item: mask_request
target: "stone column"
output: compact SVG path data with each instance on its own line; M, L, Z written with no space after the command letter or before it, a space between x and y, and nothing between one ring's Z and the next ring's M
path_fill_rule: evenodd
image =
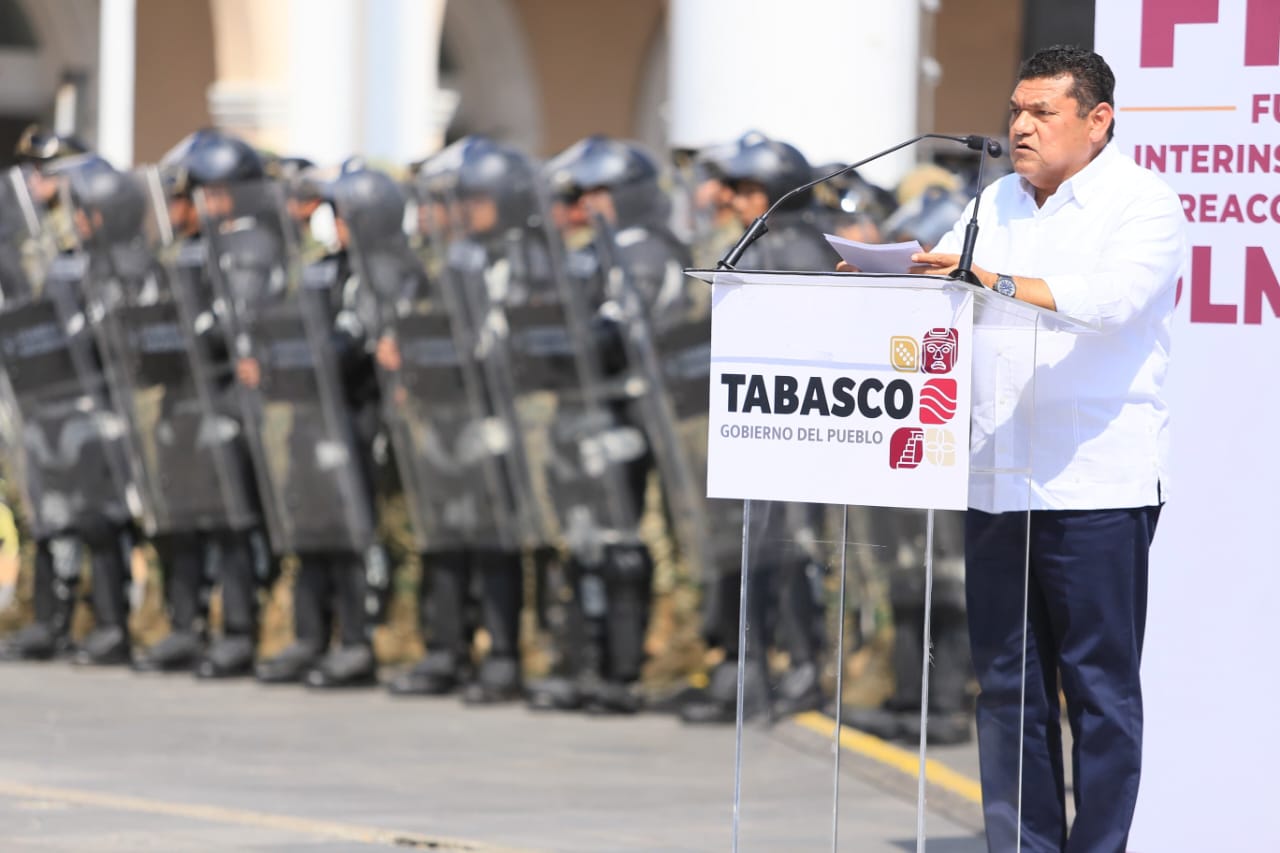
M815 164L833 161L852 162L917 134L921 8L919 0L886 3L869 0L790 0L782 7L769 0L672 0L669 7L671 145L696 148L730 140L752 128L796 145ZM864 169L867 178L891 186L915 160L916 153L907 150Z

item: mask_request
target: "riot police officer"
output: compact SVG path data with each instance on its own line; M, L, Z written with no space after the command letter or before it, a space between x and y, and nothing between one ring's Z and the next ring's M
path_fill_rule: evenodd
M286 444L287 471L269 462L262 473L278 517L274 548L297 554L298 568L293 590L295 641L278 655L257 665L258 680L273 683L302 680L310 688L368 686L376 683L376 663L371 642L371 615L377 616L387 588L388 573L383 552L375 540L372 448L378 428L379 390L371 356L377 328L380 296L351 259L351 228L345 217L383 214L382 227L399 231L405 203L388 177L350 160L332 185L322 190L322 198L334 207L338 246L303 270L302 279L293 290L249 320L245 331L252 344L252 355L241 354L237 371L241 382L259 393L260 405L287 406L294 413ZM390 185L395 197L388 206L370 198L369 184ZM330 464L317 463L322 447L335 455ZM335 621L338 643L329 648ZM293 356L277 357L292 348Z
M815 591L828 557L822 550L823 508L816 505L752 502L750 545L755 568L750 596L752 621L765 631L748 646L744 713L759 713L768 703L777 714L818 708L822 701L818 670L822 621ZM811 180L812 168L804 156L792 145L754 132L745 135L717 162L722 179L734 192L733 204L740 226L745 228L787 192ZM740 565L719 564L706 595L704 630L708 645L724 649L724 660L712 670L707 691L690 698L679 711L686 723L732 722L736 714ZM838 260L814 222L811 191L790 198L770 216L768 232L748 248L737 266L744 269L787 270L831 270ZM770 635L788 652L789 668L774 685L764 659Z
M634 712L642 705L638 684L644 659L654 575L654 559L638 533L648 479L655 462L669 457L651 452L653 441L667 441L671 427L656 400L650 325L654 318L680 309L685 297L683 269L689 265L688 250L665 225L671 207L659 184L659 171L655 159L636 144L595 135L580 141L553 159L546 168L552 188L590 221L593 239L567 256L566 271L571 292L592 311L590 346L602 411L609 419L608 437L600 443L605 462L616 473L598 477L604 499L594 523L600 528L578 537L569 533L567 571L573 590L572 602L583 646L568 662L567 672L535 686L529 693L534 707L585 708L599 712Z
M228 360L227 329L216 308L210 277L215 269L243 291L263 296L280 285L282 246L270 223L259 221L252 210L234 218L234 226L217 235L209 234L195 202L198 193L209 203L229 204L232 188L263 179L262 159L248 144L231 135L206 128L186 137L160 161L169 192L168 215L178 241L169 284L173 297L184 302L192 335L190 358L200 376L193 377L210 397L195 434L182 433L196 444L171 444L161 464L166 479L182 479L194 465L204 473L200 492L215 492L216 498L185 513L183 503L198 496L173 490L165 496L174 520L152 537L164 578L171 632L136 658L133 666L142 672L193 669L200 678L217 678L249 674L256 653L258 586L269 578L273 567L261 529L260 511L239 429ZM221 586L223 631L205 648L208 596L214 582ZM215 423L233 434L219 437L215 451L198 453ZM210 242L216 236L225 250L214 259ZM154 426L162 434L174 431L163 420Z
M56 206L59 183L53 172L61 161L87 153L88 149L77 137L55 133L34 123L26 128L15 147L15 159L25 178L27 190L37 210L47 211ZM30 295L32 285L23 267L21 225L17 215L18 201L12 197L13 187L0 187L0 203L10 206L10 215L0 217L0 299L13 300ZM70 234L65 233L65 218L46 217L43 236L54 243L53 250L64 250L70 247Z
M479 458L454 464L475 468L490 506L465 526L420 518L418 524L435 528L437 536L423 536L422 624L429 637L427 657L389 684L392 694L440 695L460 688L465 702L486 704L520 697L519 621L523 600L523 573L520 544L534 544L516 519L533 498L516 484L528 481L516 445L525 441L515 417L515 391L494 317L507 305L527 303L547 288L549 267L544 249L530 241L536 205L532 192L533 168L523 156L484 137L471 136L455 143L421 170L419 180L432 231L427 249L441 262L433 290L461 348L460 379L474 394L459 410L469 422L457 432L443 422L436 427L442 435L455 435L454 442L488 424L509 437ZM472 634L482 626L489 637L489 651L477 668L472 666ZM404 458L406 489L417 478L415 461ZM478 618L468 619L474 603ZM477 497L461 495L463 503Z
M61 158L84 153L85 149L74 137L60 136L33 124L25 130L15 149L15 157L26 176L25 187L13 186L7 180L0 184L0 303L13 303L30 298L33 292L24 257L30 250L31 236L21 214L16 192L27 192L42 207L56 197L57 181L43 173ZM0 657L7 659L41 659L51 657L57 648L65 647L80 569L79 545L73 537L37 537L34 574L35 620L0 642Z
M28 502L32 509L31 524L36 535L35 622L5 644L6 657L44 658L52 655L66 638L79 575L81 544L89 551L92 566L91 589L95 626L75 654L75 663L116 664L129 661L127 584L134 540L131 513L126 497L129 476L100 353L86 322L84 283L88 261L85 252L69 244L38 266L29 297L8 303L3 313L4 364L23 424L22 437L26 459ZM57 201L56 181L68 181L73 200L86 192L99 176L115 174L109 163L94 155L80 154L45 165L37 189L44 191L52 179L55 190L43 196ZM106 227L105 223L77 220L82 240ZM47 235L34 232L32 241L40 241ZM68 210L59 211L70 222Z

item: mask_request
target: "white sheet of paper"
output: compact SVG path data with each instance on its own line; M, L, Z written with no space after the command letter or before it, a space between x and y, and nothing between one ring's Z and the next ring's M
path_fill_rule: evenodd
M912 265L910 258L913 253L924 251L921 244L917 241L888 244L869 244L848 240L835 235L825 234L826 240L843 260L863 272L876 273L905 274Z

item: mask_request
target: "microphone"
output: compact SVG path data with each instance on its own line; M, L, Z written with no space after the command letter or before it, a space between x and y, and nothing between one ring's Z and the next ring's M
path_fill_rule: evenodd
M768 231L767 218L784 202L802 192L925 139L939 139L961 143L973 150L995 157L1001 156L1002 149L998 142L979 135L962 136L931 133L926 133L915 137L790 190L777 199L763 214L755 219L739 240L717 263L716 269L733 269L747 248ZM981 180L981 164L985 157L980 160L979 173L979 184ZM976 225L972 225L975 230L974 238L976 242Z
M977 189L972 216L966 227L960 258L955 269L949 274L949 278L978 287L984 287L972 270L973 254L975 249L979 227L977 223L978 208L983 188L983 168L988 156L999 157L1003 152L1002 146L994 140L987 139L984 145L978 145L983 154L980 156L977 179ZM981 137L968 137L973 140Z

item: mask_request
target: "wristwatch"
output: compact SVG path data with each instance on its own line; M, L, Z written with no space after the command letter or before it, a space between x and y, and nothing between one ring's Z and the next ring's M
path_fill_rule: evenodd
M992 289L997 292L1007 297L1014 297L1016 292L1016 286L1013 278L1006 274L998 274L996 282Z

